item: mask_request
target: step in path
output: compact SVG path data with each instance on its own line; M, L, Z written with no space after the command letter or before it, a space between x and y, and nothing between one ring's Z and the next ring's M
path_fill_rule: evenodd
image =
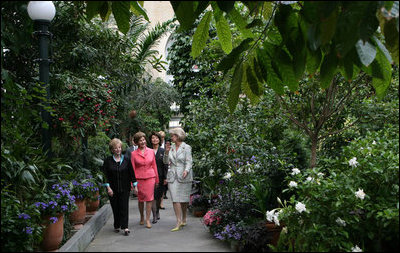
M85 252L113 252L117 251L122 252L202 252L232 252L229 245L214 238L201 222L201 218L188 214L187 221L187 226L183 227L180 231L174 232L169 232L176 225L176 220L173 209L171 199L168 192L169 199L164 199L164 210L160 210L160 220L149 229L143 225L139 225L140 217L138 209L137 198L130 198L129 209L129 228L131 232L128 236L124 236L123 232L115 233L113 229L113 218L111 214L105 224L98 232L85 250Z

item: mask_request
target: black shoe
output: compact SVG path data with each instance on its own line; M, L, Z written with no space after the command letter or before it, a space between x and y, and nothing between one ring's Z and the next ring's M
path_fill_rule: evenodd
M120 231L120 229L119 228L115 228L114 231L115 233L119 233Z
M155 219L154 218L152 222L153 224L157 223L157 220Z
M160 209L165 210L165 207L160 207Z
M168 197L166 196L164 196L164 199L168 199Z

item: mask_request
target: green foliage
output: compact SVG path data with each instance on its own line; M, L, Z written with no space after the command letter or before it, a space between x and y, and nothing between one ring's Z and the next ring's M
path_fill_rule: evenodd
M399 196L398 175L399 158L398 149L398 125L387 124L383 130L368 133L365 137L355 139L348 146L343 148L342 156L332 160L314 169L305 170L298 174L293 174L287 178L287 182L292 181L297 182L297 186L288 189L293 195L283 208L279 216L282 223L286 224L288 234L283 235L278 251L288 250L287 246L292 240L295 251L349 251L356 245L364 251L387 251L394 250L396 244L399 239L398 234L399 221L398 212L398 200ZM296 205L301 202L305 205L306 211L300 213Z

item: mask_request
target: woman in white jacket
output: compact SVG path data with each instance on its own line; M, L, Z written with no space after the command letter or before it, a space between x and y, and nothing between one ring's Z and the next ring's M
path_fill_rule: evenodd
M170 131L172 146L170 142L166 142L165 147L164 163L169 165L168 173L167 174L168 188L170 192L177 221L176 226L170 231L172 232L180 230L184 226L186 225L187 210L191 191L193 178L192 167L192 159L191 146L182 141L186 138L186 134L182 128L175 128Z

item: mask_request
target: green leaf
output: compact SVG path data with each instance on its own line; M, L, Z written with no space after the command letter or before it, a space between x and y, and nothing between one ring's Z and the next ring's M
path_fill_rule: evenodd
M384 23L383 28L384 29L381 28L385 37L385 45L388 50L391 54L392 58L395 63L399 64L399 37L398 22L399 18L396 18ZM396 24L397 21L397 26Z
M217 5L218 5L219 9L227 13L229 13L231 11L234 6L235 1L216 1Z
M336 55L332 52L328 53L330 54L325 55L320 69L320 76L321 86L324 90L325 89L329 87L333 78L333 77L337 70L337 59Z
M183 31L187 30L191 28L195 20L198 16L194 16L195 10L194 1L171 1L175 14L180 24L180 26L179 31Z
M252 66L253 61L251 60L247 62L246 67L246 73L247 81L251 91L254 95L258 96L262 95L261 90L259 87L258 81L254 74Z
M239 96L241 92L241 87L243 71L243 67L242 63L240 63L236 65L233 75L229 93L228 101L228 105L230 109L230 112L233 113L235 109L238 102Z
M250 30L246 28L247 24L246 20L242 17L240 13L234 8L229 12L228 16L236 25L239 29L242 34L245 38L253 38L254 36L254 35Z
M216 23L217 33L218 38L222 48L225 53L229 54L232 50L232 37L229 25L223 14L218 8L219 7L215 8L213 6L213 11Z
M286 51L280 48L276 47L275 48L275 57L276 61L278 64L278 70L282 79L283 85L287 85L291 91L294 91L298 90L298 83L296 79L292 61L290 57Z
M359 40L356 44L355 46L361 62L366 66L367 66L372 63L376 55L376 50L375 46L371 44L367 41L363 42L362 40Z
M107 21L108 20L111 13L111 9L108 2L106 1L104 1L102 5L101 4L99 11L100 17L101 17L103 22Z
M321 37L320 35L322 45L324 45L331 41L335 33L337 20L338 15L338 11L337 10L333 12L332 12L330 16L321 22L319 28L320 26L320 31Z
M86 12L87 20L91 20L92 18L98 14L99 14L99 10L101 6L104 3L101 1L87 1Z
M145 10L142 6L143 6L143 1L130 1L130 10L137 16L143 16L146 20L150 22L147 14Z
M272 66L271 59L272 58L268 56L267 50L273 50L267 47L273 47L273 45L266 43L264 43L264 48L257 48L256 55L257 53L257 59L261 68L264 80L266 80L267 85L273 89L276 93L281 95L284 94L284 90L281 79L277 75Z
M224 57L218 65L216 69L219 71L223 70L225 72L232 68L237 62L241 53L249 48L249 43L254 40L251 39L246 39L242 41L239 46L238 46L231 51L231 53Z
M373 79L372 80L372 84L375 89L378 98L382 99L385 95L388 87L389 87L392 75L391 66L390 62L387 59L384 54L381 50L378 50L376 57L374 61L371 65L372 75Z
M307 71L309 75L314 75L320 67L322 58L322 54L320 49L319 49L315 51L308 51L307 55L306 68Z
M251 68L248 62L245 62L243 68L244 69L243 72L242 83L241 87L243 91L250 100L251 103L254 104L258 102L259 100L259 96L253 92L251 85L252 87L253 85L253 89L255 89L255 85L254 82L256 82L253 75L251 74L248 77L247 73L251 73L251 72L252 71L248 72L249 67L251 71Z
M393 61L393 60L389 52L385 46L384 46L380 40L375 37L377 36L372 36L372 39L376 44L383 54L384 53L385 56L392 65Z
M130 4L129 2L119 1L114 1L116 2L112 2L112 12L116 21L119 30L124 34L125 34L129 31L130 25L130 19L131 15L130 8Z
M273 10L272 3L273 2L268 1L264 2L262 15L265 20L268 20L271 16L273 14Z
M200 55L201 52L205 46L207 41L209 37L209 26L211 19L212 15L211 11L207 11L200 22L193 36L191 55L194 59L195 58Z

